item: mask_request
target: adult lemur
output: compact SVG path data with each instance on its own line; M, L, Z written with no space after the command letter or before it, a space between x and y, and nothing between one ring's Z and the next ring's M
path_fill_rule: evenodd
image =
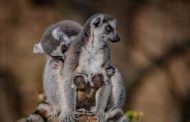
M68 49L71 42L79 33L82 29L81 25L73 21L68 20L64 20L64 21L59 22L48 27L45 31L39 43L34 45L33 52L36 53L44 53L48 56L47 61L45 67L43 83L44 90L47 101L52 106L54 115L58 115L61 111L61 105L64 103L60 103L60 97L62 93L59 90L59 86L60 82L63 82L63 78L62 71L64 63L65 57L66 59L67 47Z
M72 83L76 76L81 76L85 79L90 79L96 75L102 73L104 81L104 85L97 91L96 96L96 106L94 112L97 118L97 122L106 122L105 118L110 118L109 115L113 114L117 108L119 108L123 101L125 95L123 82L119 72L118 73L118 69L111 78L111 83L107 74L107 70L110 66L110 56L109 49L107 45L108 40L112 42L116 42L120 40L116 30L116 20L109 15L101 14L96 14L88 19L79 35L76 40L71 43L65 63L64 67L63 76L64 77L63 82L58 82L58 88L60 91L60 97L58 101L61 106L61 113L59 119L64 122L70 122L74 121L76 113L76 90L75 85ZM86 80L86 83L93 87L94 83L90 80ZM110 109L108 108L109 113L105 116L106 107L109 103ZM110 102L107 101L110 100Z

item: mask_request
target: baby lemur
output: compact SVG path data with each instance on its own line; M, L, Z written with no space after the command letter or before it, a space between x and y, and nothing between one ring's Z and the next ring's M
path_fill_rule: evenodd
M103 78L103 87L99 88L96 94L96 104L95 108L91 111L95 113L98 122L106 122L105 118L109 118L116 110L120 109L120 106L123 102L125 95L125 91L122 79L118 70L114 74L110 79L107 74L107 70L110 66L110 52L107 43L108 41L115 42L119 41L119 37L116 30L116 20L109 15L101 14L96 14L88 19L79 35L76 40L72 42L68 50L68 54L65 63L64 67L63 76L64 77L63 82L58 82L61 95L59 99L59 102L61 106L61 113L59 117L60 120L66 122L74 121L76 113L77 91L77 86L74 82L76 77L82 77L89 86L94 87L95 83L91 79L98 74L102 74ZM108 113L105 115L106 108ZM109 103L110 107L108 109L107 107Z

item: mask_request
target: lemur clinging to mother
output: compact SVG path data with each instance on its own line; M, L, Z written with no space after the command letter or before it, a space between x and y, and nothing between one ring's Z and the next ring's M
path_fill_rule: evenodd
M121 76L118 69L111 78L111 82L107 74L107 70L110 66L110 52L107 43L108 41L115 42L119 41L119 37L116 30L116 20L109 15L101 14L96 14L88 19L79 35L76 40L72 42L68 50L68 54L65 62L63 74L64 79L63 82L59 82L59 88L61 93L61 97L59 101L61 105L61 113L59 117L60 120L66 122L70 122L74 121L76 112L76 89L73 83L73 79L76 77L81 76L85 79L90 79L98 74L103 74L103 79L104 85L97 91L96 96L96 105L93 111L95 113L98 122L106 122L105 118L109 118L117 108L119 109L124 100L125 96L125 90ZM94 85L93 80L86 80L86 83L93 87ZM108 108L108 112L106 115L105 112L108 104L111 106Z

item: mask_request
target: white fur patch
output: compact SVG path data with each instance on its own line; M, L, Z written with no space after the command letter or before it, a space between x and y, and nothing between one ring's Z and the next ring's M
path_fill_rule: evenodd
M38 44L34 44L33 51L33 53L44 53L43 49L41 45L41 43L36 43Z
M97 41L99 40L94 39L94 44L90 41L87 46L89 48L83 48L81 54L79 61L79 65L80 64L77 70L79 72L83 72L88 74L93 73L100 73L102 68L103 60L103 56L104 56L102 51L104 50L100 50L101 46L99 42Z
M71 42L71 38L70 40L69 38L65 33L61 33L61 35L59 35L63 38L63 42L60 43L62 44L66 44L66 45L70 43Z
M52 36L58 41L62 41L61 44L66 44L66 45L70 43L71 42L68 36L60 30L59 26L58 28L54 29L52 32Z
M59 40L60 30L59 26L58 28L54 29L52 32L52 36L57 40Z
M95 24L95 20L96 22L99 17L101 22L102 22L102 21L104 18L104 16L102 15L100 15L98 16L93 19L92 19L91 23L91 27L94 22ZM100 24L101 24L102 23L100 23Z

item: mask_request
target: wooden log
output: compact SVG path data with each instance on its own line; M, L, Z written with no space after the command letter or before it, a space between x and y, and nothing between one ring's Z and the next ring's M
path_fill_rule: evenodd
M96 117L87 115L82 115L84 116L81 116L77 118L77 122L96 122ZM15 122L58 122L57 118L53 118L55 119L51 118L52 119L47 118L46 119L45 121L32 121L28 120L28 117L24 117L26 118L22 118L19 120Z

